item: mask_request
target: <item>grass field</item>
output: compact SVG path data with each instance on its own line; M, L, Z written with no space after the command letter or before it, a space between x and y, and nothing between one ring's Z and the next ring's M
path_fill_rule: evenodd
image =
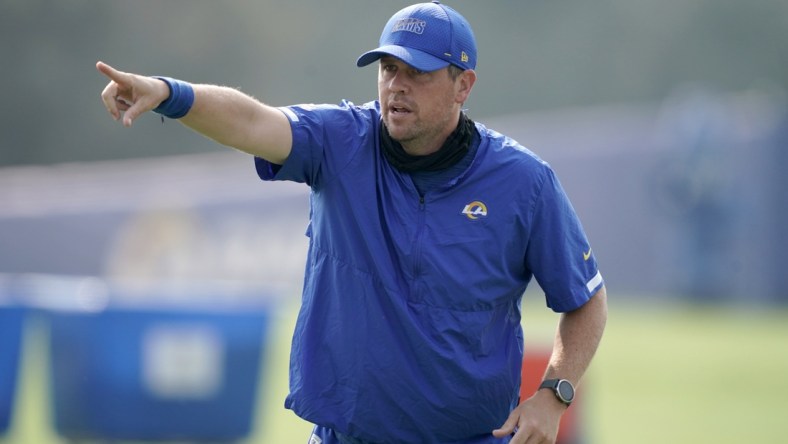
M788 310L748 311L692 307L674 304L637 304L619 305L611 294L611 311L603 343L583 385L580 416L588 443L602 444L695 443L785 443L788 439ZM253 434L244 444L273 443L305 443L312 427L282 407L286 391L289 342L294 320L294 309L285 311L277 324L266 357L266 371L259 395L258 421ZM62 442L51 430L46 388L46 356L41 325L33 324L26 334L26 346L22 367L21 389L11 430L0 440L2 444L58 444ZM539 347L550 342L556 318L536 300L525 302L527 344Z
M788 443L788 406L785 402L788 390L788 312L778 311L757 313L693 307L633 307L613 311L602 347L590 377L589 429L594 443Z

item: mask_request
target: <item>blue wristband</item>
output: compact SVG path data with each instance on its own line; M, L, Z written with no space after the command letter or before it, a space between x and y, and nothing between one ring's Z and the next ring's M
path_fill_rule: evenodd
M154 76L154 78L164 81L167 85L170 93L168 98L159 104L153 111L171 119L177 119L186 115L192 107L194 100L194 92L192 87L189 83L168 77Z

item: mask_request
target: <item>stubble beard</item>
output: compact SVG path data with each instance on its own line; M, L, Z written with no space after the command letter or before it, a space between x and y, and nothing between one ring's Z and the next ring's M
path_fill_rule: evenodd
M386 126L388 131L391 138L401 144L406 144L418 139L418 129L416 124L410 124L406 126L400 125L392 125L386 121Z
M391 138L401 144L404 150L409 154L416 156L431 154L442 146L444 140L437 140L441 137L440 130L440 126L433 128L425 128L422 122L418 121L404 125L399 125L392 127L384 117L384 122Z

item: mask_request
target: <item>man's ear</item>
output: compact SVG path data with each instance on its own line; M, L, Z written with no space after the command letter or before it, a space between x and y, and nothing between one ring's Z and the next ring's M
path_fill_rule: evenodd
M457 96L456 98L457 102L462 103L466 102L475 83L476 79L476 74L474 70L468 69L461 73L457 80L458 89L457 90Z

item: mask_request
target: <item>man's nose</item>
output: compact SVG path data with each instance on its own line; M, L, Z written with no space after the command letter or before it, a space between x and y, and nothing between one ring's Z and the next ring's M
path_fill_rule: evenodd
M393 92L402 93L407 92L409 88L406 74L402 70L398 70L397 72L392 75L388 82L388 86L389 90Z

